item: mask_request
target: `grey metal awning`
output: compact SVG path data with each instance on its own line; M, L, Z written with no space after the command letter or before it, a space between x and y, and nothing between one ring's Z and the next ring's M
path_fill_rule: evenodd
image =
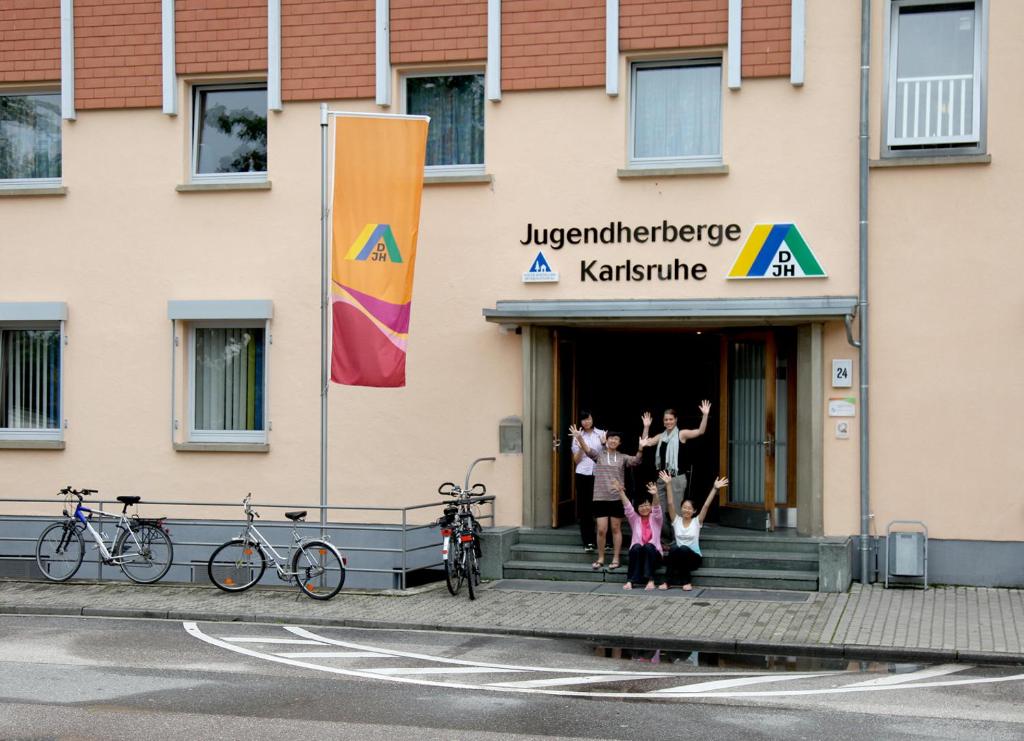
M593 326L610 324L640 326L703 326L724 324L733 325L790 325L814 321L842 320L846 315L854 313L857 303L856 296L822 296L818 297L784 298L626 300L545 300L525 301L519 300L497 301L494 309L482 309L486 321L503 325L559 325Z

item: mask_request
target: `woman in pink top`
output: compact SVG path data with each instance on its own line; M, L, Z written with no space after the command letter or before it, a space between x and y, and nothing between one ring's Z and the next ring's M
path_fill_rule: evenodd
M632 589L634 583L646 583L645 590L655 589L654 573L660 565L663 555L660 536L663 515L661 507L657 502L657 487L652 483L647 486L649 494L634 508L625 493L623 486L619 485L616 489L632 531L632 542L629 551L629 563L627 581L622 587L627 590ZM665 589L667 585L662 585L660 589ZM652 489L654 494L650 495Z

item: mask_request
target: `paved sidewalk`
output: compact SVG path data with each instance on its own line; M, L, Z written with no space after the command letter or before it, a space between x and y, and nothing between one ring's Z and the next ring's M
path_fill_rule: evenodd
M1024 590L953 587L922 590L886 590L879 586L855 586L846 594L808 594L728 590L658 593L591 592L564 585L499 582L484 586L473 603L463 593L452 598L441 584L400 593L343 592L328 602L315 602L294 589L257 589L236 596L203 586L75 583L57 584L21 581L0 581L0 614L42 614L157 618L187 620L285 622L313 625L451 630L592 640L606 644L714 651L811 655L886 660L1024 664ZM716 592L732 594L731 599L716 597Z

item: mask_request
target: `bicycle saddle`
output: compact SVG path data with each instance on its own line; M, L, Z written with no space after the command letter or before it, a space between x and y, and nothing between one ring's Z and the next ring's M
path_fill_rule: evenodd
M131 505L136 504L141 501L141 496L117 496L116 500L126 505Z
M307 511L294 511L290 512L285 512L285 517L293 521L299 521L304 519L307 515Z

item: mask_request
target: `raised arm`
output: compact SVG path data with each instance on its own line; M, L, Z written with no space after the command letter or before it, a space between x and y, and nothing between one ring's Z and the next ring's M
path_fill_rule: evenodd
M624 485L620 482L616 480L612 480L610 483L610 488L617 493L620 500L627 509L632 509L632 505L625 493Z
M650 426L651 426L653 419L650 412L644 412L642 416L643 430L641 436L640 448L641 450L645 447L654 446L660 441L662 432L652 437L649 437Z
M689 439L695 438L704 434L707 425L711 404L709 400L703 400L698 408L702 414L702 418L698 428L686 430L679 429L679 439L684 442Z
M585 455L585 454L579 442L574 435L571 446L571 450L574 464L578 464Z
M729 482L727 478L716 478L710 491L699 513L698 518L701 524L703 523L711 503L712 499L721 488L728 486Z
M666 493L666 504L670 523L674 521L676 517L676 512L675 510L671 484L672 476L662 469L658 474L665 487ZM657 502L657 487L654 483L648 485L648 490L653 492Z
M587 455L591 455L591 449L587 444L584 438L582 429L574 425L570 425L569 430L570 434L573 436L575 445L578 445L581 450Z

